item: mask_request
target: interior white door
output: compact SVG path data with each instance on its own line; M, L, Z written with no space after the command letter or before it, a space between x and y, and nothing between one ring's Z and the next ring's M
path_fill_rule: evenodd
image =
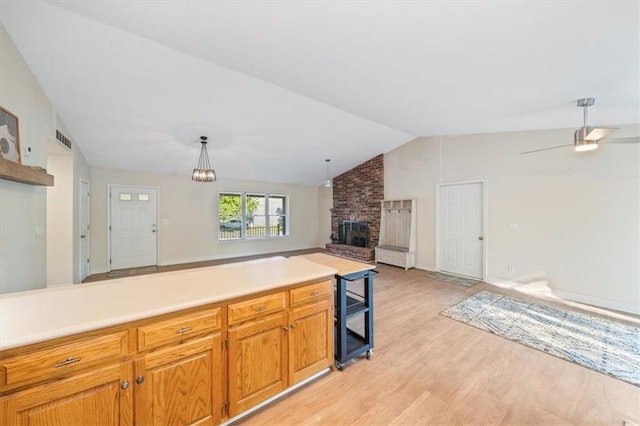
M483 182L478 182L460 184L444 185L440 186L439 203L439 271L483 279L484 238L483 231Z
M79 218L80 222L79 237L79 250L80 256L79 261L80 277L80 281L84 280L90 273L90 256L89 252L90 248L90 241L89 228L90 230L89 219L90 187L89 183L81 180L80 183L80 195Z
M149 187L119 186L112 185L110 191L110 270L157 265L157 189Z

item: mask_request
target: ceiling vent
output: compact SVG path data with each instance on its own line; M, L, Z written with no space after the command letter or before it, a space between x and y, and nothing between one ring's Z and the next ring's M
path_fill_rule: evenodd
M56 139L63 145L68 149L71 150L72 148L72 143L70 139L66 137L63 133L58 130L56 130Z

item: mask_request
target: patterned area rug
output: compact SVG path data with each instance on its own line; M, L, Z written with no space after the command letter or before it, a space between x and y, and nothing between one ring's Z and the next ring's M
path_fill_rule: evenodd
M512 340L591 369L614 377L640 387L640 328L586 315L545 306L486 291L482 291L458 304L440 313L445 316Z
M428 271L426 275L429 279L430 278L462 286L471 287L480 282L480 280L468 278L465 278L457 276L439 272L432 271Z

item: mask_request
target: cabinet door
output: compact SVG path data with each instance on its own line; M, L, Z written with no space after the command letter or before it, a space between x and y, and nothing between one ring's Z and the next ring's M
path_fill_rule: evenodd
M62 426L94 424L107 425L133 425L133 404L131 380L132 374L132 363L123 363L93 370L53 383L34 387L25 391L21 391L0 402L0 419L2 424L23 426L30 425L58 425Z
M228 333L229 342L228 353L228 360L229 374L228 380L229 392L229 416L232 417L244 411L278 393L285 389L287 384L287 312L277 314L247 322L238 326L229 328Z
M222 409L221 342L220 333L201 338L148 353L135 361L135 405L137 425L173 425L216 424L220 422Z
M326 300L322 302L301 306L290 311L290 327L289 338L290 342L289 357L289 385L292 385L332 365L334 357L333 340L333 304L331 300Z

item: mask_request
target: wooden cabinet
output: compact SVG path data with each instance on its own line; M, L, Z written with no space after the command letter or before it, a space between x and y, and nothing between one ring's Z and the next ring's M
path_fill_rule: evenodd
M96 422L102 425L133 425L133 389L131 385L132 375L131 363L127 362L93 369L53 383L33 387L13 394L7 398L0 400L0 425L80 425Z
M220 422L223 409L221 354L221 341L220 333L190 340L183 343L153 351L135 360L135 393L134 391L136 425L175 425L216 424Z
M241 298L170 314L134 321L121 325L0 352L0 425L63 425L96 423L101 425L212 425L239 414L332 365L333 361L333 285L331 279L263 293L257 297Z
M223 310L220 306L174 315L137 327L138 349L142 354L136 357L134 365L135 385L134 397L136 425L160 425L175 424L186 425L219 423L222 416L223 407L222 344L221 334Z
M183 314L164 320L154 322L137 328L138 343L137 346L139 351L142 351L170 343L175 343L196 336L221 329L221 308L217 307L198 311L193 313Z
M66 376L100 363L104 363L113 360L124 359L130 351L127 331L125 330L92 337L82 338L66 343L52 344L0 360L0 386L13 386Z
M325 369L333 364L333 305L331 296L333 292L331 281L327 280L293 289L286 294L284 292L245 301L229 306L228 355L229 416L232 417L283 391L288 387ZM279 302L286 300L285 295L290 300L289 309L285 309L286 305ZM274 315L273 311L280 311Z
M289 339L289 385L295 384L321 371L333 363L334 356L333 343L333 301L329 299L315 303L311 303L294 308L290 311Z
M379 244L375 249L375 261L402 267L406 269L415 267L416 235L416 200L383 200L381 203L381 219Z
M232 417L281 392L287 387L287 311L277 314L255 319L241 325L228 328L228 367L229 371L228 380L229 416Z

